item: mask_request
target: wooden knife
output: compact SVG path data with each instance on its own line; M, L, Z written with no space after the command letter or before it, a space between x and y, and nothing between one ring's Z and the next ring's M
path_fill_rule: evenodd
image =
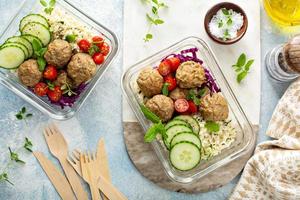
M49 159L45 157L43 153L35 151L36 152L33 152L34 155L39 162L39 163L46 174L55 188L58 193L63 200L72 200L76 199L75 196L72 191L71 187L66 178L56 167Z

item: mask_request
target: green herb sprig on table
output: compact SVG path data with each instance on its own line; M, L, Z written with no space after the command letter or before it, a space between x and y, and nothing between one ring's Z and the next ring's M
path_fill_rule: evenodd
M39 67L39 71L43 72L45 68L47 63L46 62L45 58L44 57L45 52L46 54L47 48L42 47L41 44L35 39L33 39L32 44L34 51L34 58L35 56L37 58L37 62Z
M242 83L241 82L248 74L250 70L251 65L254 63L254 59L251 59L247 61L247 57L246 56L243 52L239 57L236 64L232 65L234 68L237 74L237 78L236 78L238 83Z
M151 5L151 11L150 13L146 13L146 17L149 23L149 27L147 32L144 38L144 41L147 42L148 42L153 39L153 34L152 36L151 30L154 24L154 26L160 25L164 23L164 20L161 19L159 15L159 11L163 8L167 8L168 7L165 3L161 2L158 0L146 0L145 2Z
M26 119L31 117L34 115L31 113L27 113L26 107L22 107L22 109L15 115L18 120L24 120L22 119L26 120Z
M156 138L157 134L161 134L163 138L167 138L166 131L166 130L162 122L158 116L152 112L147 108L143 105L140 105L140 108L146 118L153 122L153 124L147 131L144 137L144 141L147 143L149 143L153 141Z
M26 136L25 141L23 146L19 148L15 151L12 150L11 147L8 147L10 159L9 161L0 173L0 182L7 182L12 185L14 185L9 179L8 170L10 166L14 163L26 164L25 163L25 161L21 160L19 156L19 152L24 148L26 150L30 152L32 152L32 149L33 145L31 141L30 141Z
M40 0L41 5L44 7L44 12L48 14L51 14L53 10L56 3L56 0L50 0L48 4L45 0Z

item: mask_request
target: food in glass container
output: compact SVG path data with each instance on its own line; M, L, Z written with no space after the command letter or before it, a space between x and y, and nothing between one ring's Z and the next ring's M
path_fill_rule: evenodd
M110 50L109 46L101 35L94 35L93 31L87 28L66 12L56 7L51 14L42 13L36 14L30 14L26 16L20 21L19 26L20 35L8 38L0 48L0 67L10 70L15 72L22 84L37 95L48 100L53 104L58 105L64 108L64 106L72 106L79 97L81 93L85 90L86 86L96 73L97 70L105 60Z
M231 123L229 117L229 106L220 89L208 69L204 67L203 61L198 58L196 52L198 51L197 47L181 51L179 54L174 53L168 56L164 59L156 66L142 70L138 76L136 92L140 94L140 99L141 109L147 119L151 120L153 124L148 130L145 136L145 141L150 142L156 138L162 143L169 152L170 162L175 169L182 171L186 171L191 170L198 166L201 160L207 160L221 153L222 150L228 147L234 142L237 132ZM141 81L148 84L141 84Z

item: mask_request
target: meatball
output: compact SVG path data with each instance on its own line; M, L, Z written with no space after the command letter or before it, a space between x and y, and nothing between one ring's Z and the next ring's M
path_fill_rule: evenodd
M72 55L72 48L70 44L67 41L59 39L56 39L48 45L48 48L44 56L45 60L46 58L47 63L58 67L62 67L66 65L69 61Z
M205 96L201 99L200 108L201 109L199 109L202 115L205 120L214 121L219 121L227 119L228 117L229 110L227 102L225 98L219 93L215 93L211 95L209 94Z
M176 88L172 91L171 91L169 95L171 99L172 98L174 100L181 99L185 99L187 98L188 90L179 88L178 87Z
M147 68L147 69L142 70L139 75L137 81L137 83L140 89L145 96L150 98L151 97L157 94L160 94L163 86L164 81L162 76L161 76L157 70L151 68Z
M54 85L58 86L62 86L66 84L67 83L72 89L73 82L72 84L72 80L68 77L66 72L64 71L60 71L58 75L56 80L54 81Z
M193 61L189 61L182 63L178 68L176 72L176 77L179 87L184 88L191 88L200 87L206 80L205 71L203 67L200 64Z
M174 103L172 99L166 96L162 95L155 95L155 96L148 100L145 105L146 107L158 116L159 116L162 121L165 122L171 119L173 115L174 111Z
M33 59L29 59L21 64L17 71L19 79L20 79L21 83L25 85L26 86L32 87L36 85L42 78L43 75L41 71L39 71L39 67L37 61Z
M93 60L91 56L87 54L83 53L78 53L73 56L72 57L67 67L67 73L70 78L74 81L75 86L77 86L89 80L95 75L96 71L96 65Z

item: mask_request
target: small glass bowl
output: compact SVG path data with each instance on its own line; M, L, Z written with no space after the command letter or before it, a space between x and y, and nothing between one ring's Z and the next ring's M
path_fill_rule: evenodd
M98 34L102 34L105 40L110 46L110 52L107 56L105 61L98 69L95 75L88 83L84 90L79 97L72 107L65 106L62 110L61 106L51 104L47 97L40 97L36 95L25 86L21 84L15 72L3 69L0 68L0 83L2 84L22 98L43 112L47 114L52 118L59 120L65 120L73 117L80 108L98 82L113 60L116 56L119 48L118 43L118 39L116 35L110 30L104 26L100 24L94 20L89 16L85 14L78 8L67 0L57 0L55 6L69 14L94 33ZM5 42L7 38L19 34L19 23L21 19L25 16L30 13L40 13L43 9L38 1L34 0L25 0L19 5L21 5L18 11L12 19L9 24L1 35L0 40L1 44Z
M136 88L136 81L140 71L148 66L156 66L162 59L171 54L179 52L182 50L195 47L198 48L197 57L204 61L203 66L210 70L211 74L215 78L218 85L221 89L223 96L227 99L229 107L229 117L232 121L232 123L237 132L236 138L229 148L224 149L220 154L206 161L202 160L197 167L189 171L180 171L175 169L171 164L169 158L169 152L166 150L161 142L156 140L152 142L152 146L164 168L165 171L172 180L181 183L190 183L225 165L242 156L246 153L254 139L254 134L253 129L250 123L233 92L219 66L213 53L210 48L202 39L195 37L189 37L145 59L130 67L124 74L122 78L122 87L130 105L142 127L145 132L152 123L144 117L139 105L141 100Z

